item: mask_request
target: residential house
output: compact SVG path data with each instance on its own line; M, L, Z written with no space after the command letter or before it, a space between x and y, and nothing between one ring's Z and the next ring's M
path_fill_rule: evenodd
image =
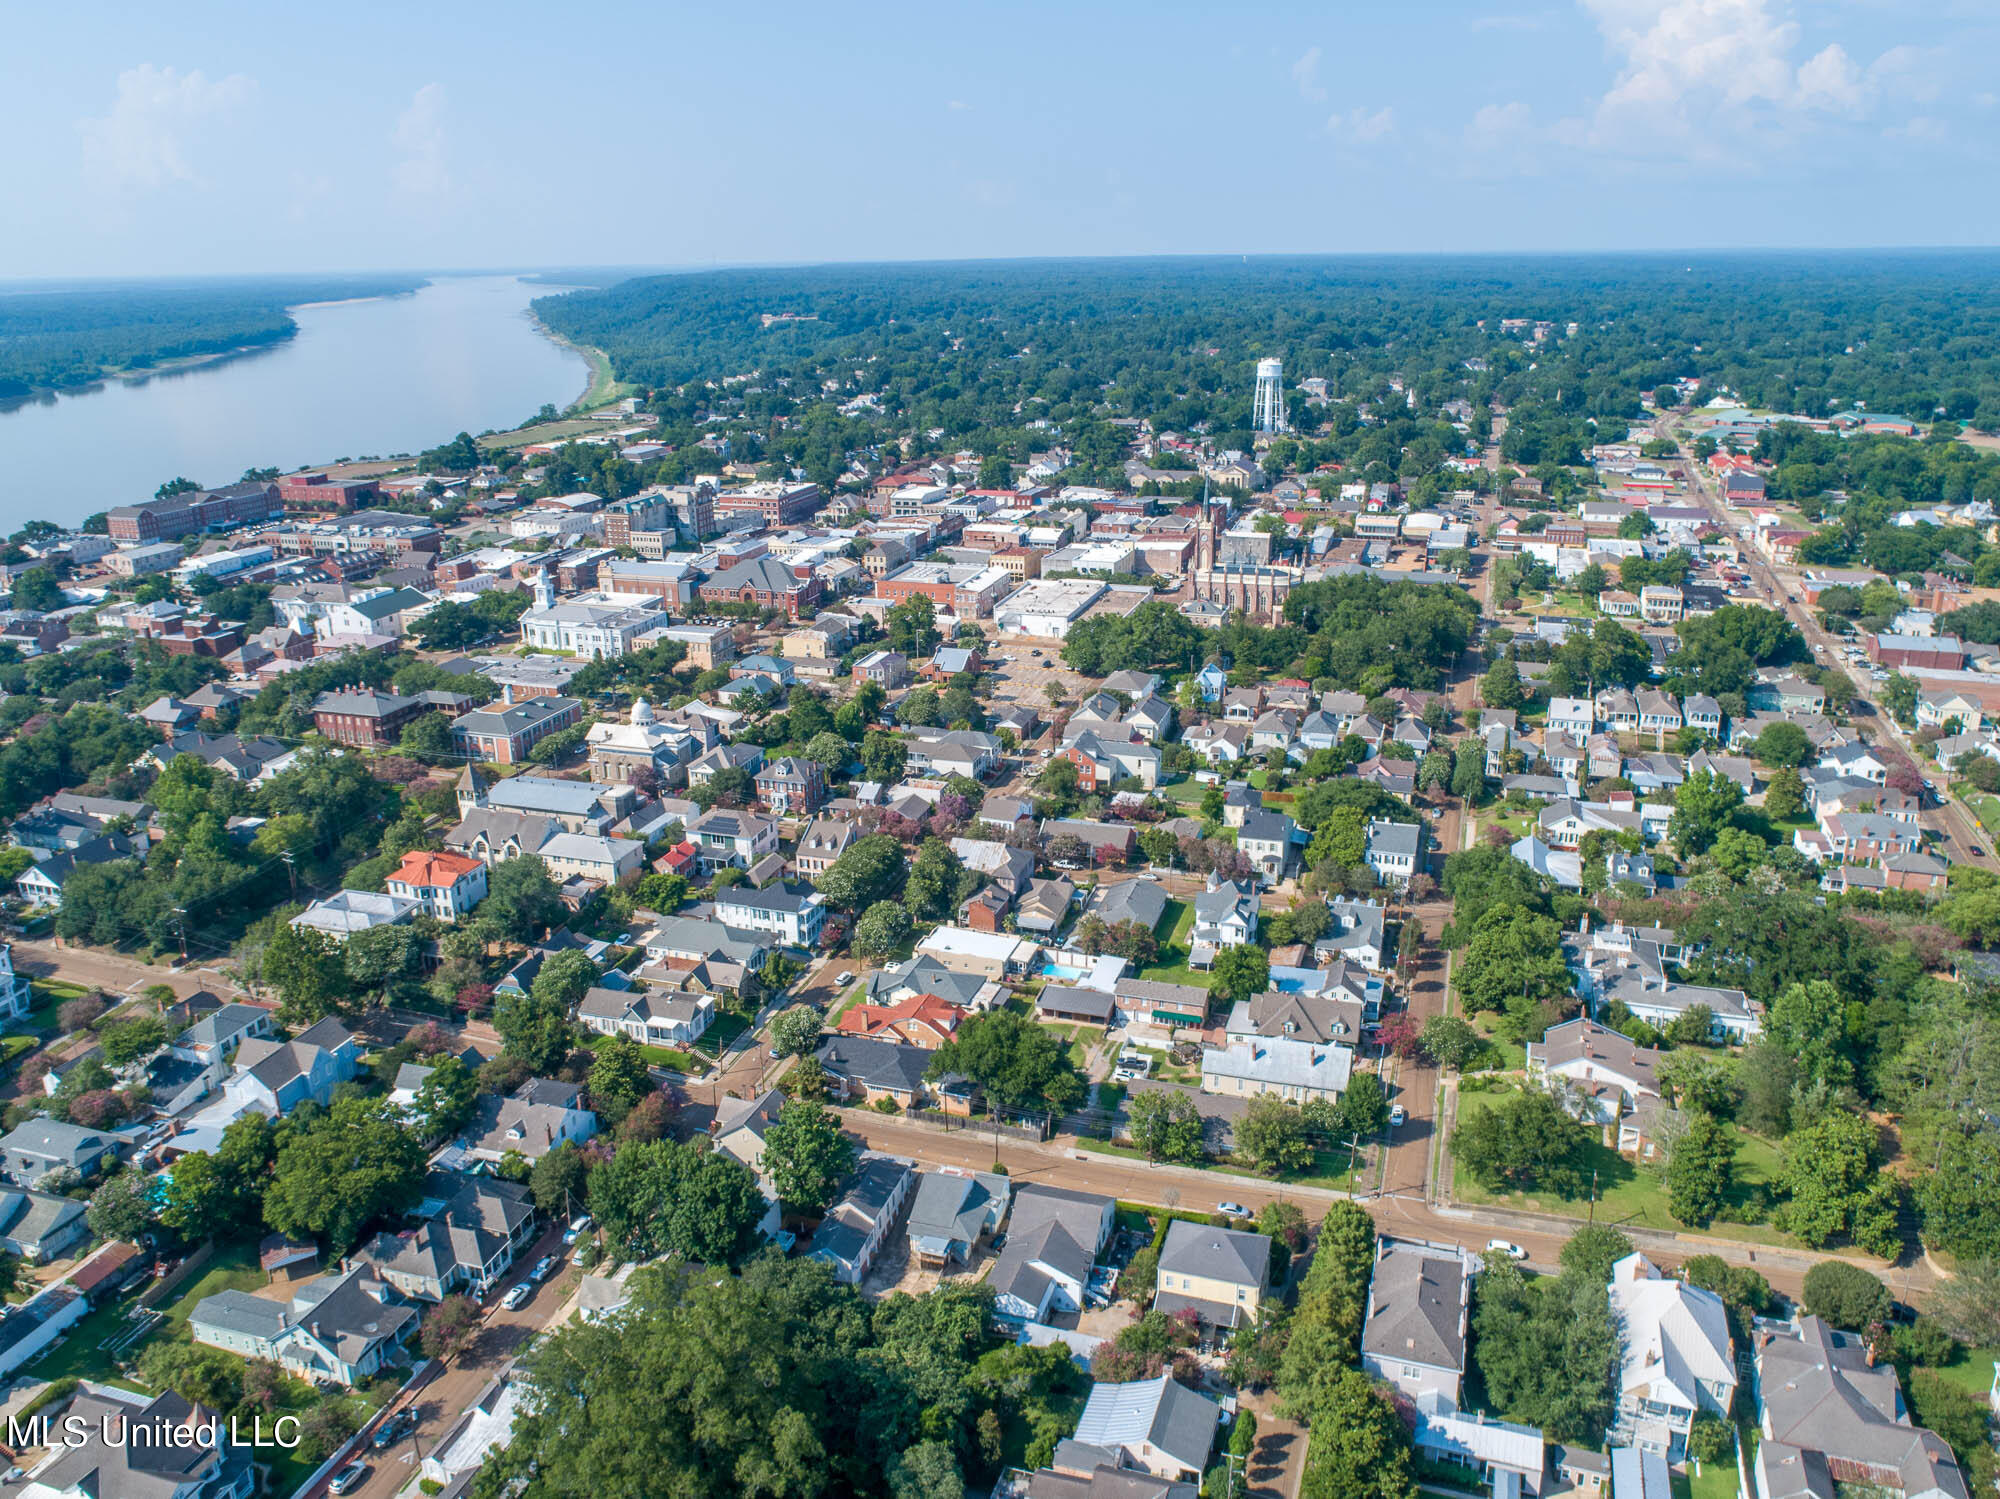
M249 1358L267 1359L303 1379L351 1387L403 1359L405 1343L418 1324L418 1313L364 1265L299 1284L285 1302L229 1288L196 1303L187 1323L192 1340Z
M1182 1385L1167 1374L1154 1379L1117 1384L1104 1382L1094 1383L1071 1442L1063 1445L1113 1457L1113 1467L1134 1467L1159 1478L1177 1481L1198 1481L1204 1471L1221 1422L1219 1403ZM1123 1487L1106 1493L1126 1493Z
M707 874L723 868L747 869L778 849L779 829L776 820L745 811L716 806L686 826L687 838L696 845L702 872Z
M549 837L535 852L544 861L550 875L560 883L575 879L594 881L606 887L616 887L636 879L644 872L646 845L641 840L564 832Z
M532 1163L563 1142L580 1145L596 1133L598 1122L596 1114L580 1105L580 1088L543 1079L529 1079L510 1095L483 1094L476 1100L473 1115L457 1141L458 1154L464 1159L496 1164L512 1152Z
M104 1133L41 1116L30 1117L0 1139L0 1177L20 1188L36 1187L54 1171L74 1171L80 1179L88 1181L115 1159L116 1140Z
M1008 1176L986 1173L961 1173L956 1170L920 1174L906 1225L912 1258L920 1267L946 1269L955 1264L969 1263L978 1244L998 1230L1006 1216L1012 1188Z
M1145 879L1132 879L1111 883L1101 883L1095 888L1085 906L1085 915L1096 917L1108 926L1130 923L1152 931L1163 917L1168 899L1166 893L1157 882Z
M816 890L780 883L756 889L740 884L726 889L714 897L716 916L727 927L769 935L787 946L810 949L816 946L825 923L825 902Z
M1153 1307L1170 1315L1189 1310L1208 1328L1233 1329L1257 1322L1269 1280L1272 1240L1266 1235L1178 1219L1170 1222L1160 1251Z
M841 1014L837 1030L844 1035L891 1042L899 1042L930 1051L953 1039L970 1012L964 1007L935 994L913 994L885 1005L863 1003L851 1007Z
M814 812L825 799L826 791L823 768L816 762L805 758L788 756L766 765L754 778L757 795L779 816L804 816Z
M258 1481L252 1448L237 1441L226 1415L195 1406L174 1391L151 1397L111 1385L85 1382L68 1403L61 1430L74 1421L77 1439L56 1441L10 1493L18 1499L249 1499ZM67 1305L83 1308L83 1298L70 1294Z
M337 943L356 932L408 922L423 904L411 897L343 889L329 897L313 901L301 914L292 918L290 926L314 929Z
M1314 1098L1336 1101L1349 1085L1355 1051L1350 1046L1261 1037L1203 1051L1201 1089L1205 1093L1244 1097L1268 1094L1301 1103Z
M352 1079L358 1070L359 1050L354 1036L330 1016L289 1041L253 1037L242 1041L236 1051L230 1088L254 1107L271 1117L282 1117L304 1101L327 1105L337 1085Z
M67 1255L90 1237L85 1203L60 1195L10 1187L0 1187L0 1249L31 1265L44 1264Z
M1791 1325L1756 1322L1753 1337L1761 1436L1753 1462L1757 1499L1823 1499L1839 1486L1860 1486L1909 1499L1965 1499L1971 1489L1948 1444L1937 1434L1913 1423L1893 1363L1877 1360L1864 1334L1835 1331L1816 1316L1804 1315Z
M388 875L386 883L388 894L419 902L427 913L446 923L455 923L474 908L487 894L487 866L478 859L455 853L414 850L406 854L397 868Z
M886 1097L905 1110L920 1104L926 1093L923 1075L930 1062L930 1051L921 1047L842 1034L826 1038L815 1053L835 1096L847 1101L875 1103Z
M1738 1383L1735 1357L1724 1306L1719 1295L1664 1275L1642 1254L1632 1253L1612 1265L1609 1293L1612 1317L1620 1339L1619 1406L1613 1436L1677 1463L1685 1457L1687 1440L1694 1418L1703 1411L1727 1420Z
M1265 884L1276 885L1288 877L1295 868L1295 856L1301 851L1304 840L1296 823L1288 814L1260 810L1247 811L1238 832L1237 847L1255 868Z
M807 1257L827 1263L840 1283L855 1284L864 1278L887 1239L900 1210L910 1196L918 1176L908 1163L888 1156L865 1154L838 1199L828 1208L805 1251Z
M1039 934L1054 934L1067 922L1071 906L1075 898L1075 888L1068 879L1033 879L1016 904L1016 925L1021 931Z
M855 840L858 835L854 824L840 817L823 815L814 819L801 836L794 854L794 867L800 876L813 881L824 874ZM954 851L958 844L967 840L953 840ZM1032 869L1032 855L1024 855L1028 860Z
M459 1291L480 1298L499 1283L522 1250L534 1241L537 1215L526 1185L491 1176L443 1175L426 1186L426 1202L418 1210L431 1209L418 1227L400 1232L383 1232L357 1250L353 1260L405 1296L434 1304Z
M1421 824L1396 822L1370 818L1366 828L1366 861L1383 883L1395 887L1403 886L1422 868L1424 828Z
M1466 1367L1471 1276L1463 1252L1418 1242L1380 1238L1377 1242L1361 1344L1362 1370L1412 1398L1434 1392L1457 1404Z
M1112 1233L1116 1204L1111 1198L1033 1182L1015 1189L1008 1227L1008 1238L987 1280L994 1291L996 1316L1013 1323L1041 1323L1057 1311L1081 1312L1090 1272Z
M593 987L588 990L577 1006L576 1020L587 1028L601 1035L621 1034L641 1044L673 1048L689 1047L698 1041L714 1020L716 1006L709 995L671 992L648 986L630 990Z
M1259 919L1259 905L1255 886L1250 882L1222 881L1211 875L1206 889L1194 898L1194 915L1190 938L1191 947L1189 965L1194 968L1212 968L1216 955L1225 948L1248 944L1255 939Z

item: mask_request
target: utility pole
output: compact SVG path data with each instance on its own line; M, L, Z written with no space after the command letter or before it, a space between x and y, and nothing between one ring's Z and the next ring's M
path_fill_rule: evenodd
M174 907L171 912L175 919L176 933L178 938L181 957L184 963L188 960L188 955L184 920L186 913L185 908L179 907Z
M290 879L292 899L296 902L297 890L295 855L291 849L286 849L280 855L287 868Z
M1594 1227L1594 1216L1595 1200L1598 1182L1598 1170L1593 1167L1589 1205L1588 1224Z

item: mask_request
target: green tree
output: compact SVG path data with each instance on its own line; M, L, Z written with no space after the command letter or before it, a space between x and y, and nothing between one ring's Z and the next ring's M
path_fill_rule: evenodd
M1328 866L1346 869L1358 868L1365 862L1367 835L1365 814L1357 807L1336 807L1320 825L1305 853L1305 861L1312 870Z
M420 1348L427 1358L449 1360L461 1354L470 1346L483 1324L478 1304L466 1295L453 1294L446 1297L425 1315L420 1330Z
M1469 805L1485 792L1485 751L1483 742L1475 737L1467 737L1459 741L1454 748L1454 762L1450 785L1450 792Z
M1330 1369L1314 1394L1308 1410L1312 1433L1299 1492L1302 1499L1415 1499L1408 1434L1388 1399L1357 1368Z
M346 1097L303 1121L290 1117L281 1131L274 1172L263 1199L265 1222L282 1234L320 1237L334 1255L344 1254L360 1241L362 1229L375 1220L407 1211L420 1198L426 1154L416 1137L404 1128L385 1101Z
M963 864L942 839L933 837L925 839L909 869L904 892L904 906L918 919L945 920L951 916L957 903L960 886L966 874Z
M1380 1076L1372 1072L1356 1072L1351 1078L1347 1091L1342 1095L1339 1105L1339 1126L1343 1135L1350 1137L1370 1136L1380 1132L1387 1122L1389 1105Z
M596 1045L588 1077L588 1089L593 1108L615 1123L621 1120L641 1098L654 1091L650 1068L639 1044L624 1036L610 1036Z
M1890 1294L1880 1279L1861 1267L1843 1260L1823 1260L1812 1266L1806 1274L1802 1289L1802 1304L1808 1313L1819 1317L1838 1330L1859 1331L1886 1317L1890 1307Z
M1706 853L1742 803L1742 789L1737 783L1711 770L1703 769L1691 773L1675 793L1674 811L1669 823L1669 832L1683 858Z
M1421 1043L1424 1050L1441 1068L1461 1069L1479 1053L1483 1044L1476 1030L1459 1016L1439 1014L1426 1019L1421 1032Z
M607 1239L620 1253L644 1259L674 1254L702 1264L734 1267L756 1249L765 1206L754 1173L731 1157L699 1145L660 1141L626 1143L590 1174L589 1204Z
M266 943L261 961L262 976L280 995L282 1017L290 1023L305 1025L343 1011L349 990L340 948L317 929L295 927L286 922L277 928Z
M1918 1179L1914 1196L1922 1218L1924 1242L1959 1259L1990 1258L2000 1255L2000 1132L1989 1124L1968 1134L1950 1133L1943 1137L1934 1170Z
M1538 1023L1546 1025L1545 1009L1567 1009L1573 984L1562 953L1560 929L1553 919L1516 905L1497 905L1487 910L1471 930L1464 957L1453 967L1453 983L1467 1011L1505 1013L1517 1038L1531 1039Z
M129 1018L108 1023L101 1027L97 1036L106 1061L113 1067L122 1067L149 1055L165 1044L168 1038L165 1024L157 1016L137 1015Z
M1261 1173L1275 1175L1285 1171L1303 1171L1312 1165L1314 1156L1304 1117L1297 1105L1267 1094L1251 1099L1244 1114L1236 1121L1233 1132L1236 1153Z
M805 758L821 765L829 779L837 778L843 774L854 753L851 745L839 734L828 731L815 735L806 745L803 752Z
M925 1076L934 1080L956 1072L983 1088L990 1100L1004 1108L1061 1114L1080 1104L1087 1086L1070 1059L1063 1037L1038 1025L1028 1017L1004 1010L975 1015L961 1025L955 1038L935 1050Z
M1529 1190L1542 1185L1568 1198L1580 1194L1584 1184L1578 1165L1588 1140L1587 1131L1548 1093L1532 1088L1505 1096L1489 1108L1462 1112L1452 1142L1455 1157L1488 1188Z
M476 911L476 921L499 941L520 945L531 944L562 923L565 913L560 892L539 855L524 855L493 865L488 876L488 893Z
M1786 1142L1786 1166L1780 1182L1789 1196L1780 1216L1780 1224L1815 1248L1843 1236L1871 1252L1896 1251L1894 1186L1878 1176L1875 1165L1876 1130L1864 1116L1833 1109L1791 1135Z
M1838 990L1829 982L1817 980L1789 985L1770 1002L1764 1021L1764 1038L1793 1060L1799 1082L1805 1085L1824 1084L1830 1087L1843 1086L1852 1080L1853 1068L1844 1048L1845 1004Z
M476 1102L478 1087L477 1074L460 1057L447 1055L430 1064L429 1073L415 1091L410 1112L426 1140L436 1141L457 1134L471 1118Z
M1678 1221L1696 1227L1706 1227L1724 1206L1733 1183L1735 1143L1728 1131L1708 1114L1696 1110L1673 1147L1666 1171L1669 1211Z
M883 899L868 907L856 921L852 941L853 948L857 955L877 958L890 956L909 939L912 929L911 913L900 903Z
M871 780L891 785L902 778L907 762L907 745L895 734L879 730L869 730L862 742L860 756L865 774Z
M265 1116L252 1114L227 1127L215 1153L193 1152L176 1160L169 1174L159 1220L185 1242L197 1243L211 1239L226 1243L254 1232L262 1218L261 1203L267 1179L276 1154L275 1128Z
M877 834L855 840L821 876L816 886L829 905L840 911L859 912L876 903L893 899L901 887L906 857L901 845L893 837Z
M576 1031L569 1019L568 1007L552 995L502 994L495 1001L493 1024L501 1036L506 1055L519 1059L532 1076L552 1073L567 1058L575 1043Z
M91 1197L86 1215L87 1224L92 1234L104 1239L138 1242L150 1231L157 1219L152 1200L153 1178L142 1172L128 1170L111 1177L98 1187Z
M1796 769L1786 767L1775 771L1768 777L1763 808L1768 817L1777 822L1790 821L1800 816L1804 810L1803 783Z
M817 1050L822 1032L822 1022L820 1014L809 1006L801 1005L784 1010L774 1017L768 1028L772 1049L782 1056L805 1056Z
M1205 1158L1203 1121L1191 1098L1183 1094L1148 1090L1129 1095L1124 1105L1128 1134L1134 1146L1144 1152L1149 1160L1194 1163Z
M837 1117L818 1101L794 1100L785 1103L776 1120L766 1127L762 1169L770 1178L782 1204L790 1211L809 1216L822 1212L832 1202L841 1182L853 1168L858 1149L853 1139L843 1133Z
M1774 767L1795 768L1804 764L1814 756L1813 744L1801 726L1788 720L1781 720L1765 726L1752 745L1752 754L1759 764Z
M1246 944L1222 949L1216 956L1211 971L1211 990L1221 998L1233 1000L1247 1000L1264 992L1269 982L1269 956L1263 949Z
M563 1220L573 1215L586 1201L590 1165L583 1153L571 1141L563 1141L545 1153L531 1167L529 1179L530 1193L538 1209L551 1220Z
M1631 1241L1616 1229L1602 1224L1590 1224L1572 1234L1559 1252L1559 1261L1564 1275L1573 1275L1586 1282L1609 1285L1611 1266L1633 1252Z
M1601 1443L1615 1408L1614 1374L1620 1346L1602 1281L1581 1270L1567 1271L1553 1280L1529 1280L1516 1265L1491 1255L1476 1284L1473 1315L1474 1357L1492 1403L1506 1419L1540 1427L1549 1441Z
M1504 657L1488 668L1481 681L1480 694L1482 702L1489 707L1501 709L1518 709L1526 700L1517 666L1512 660Z

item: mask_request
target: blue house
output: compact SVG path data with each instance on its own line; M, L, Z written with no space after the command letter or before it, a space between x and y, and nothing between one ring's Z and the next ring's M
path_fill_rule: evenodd
M1211 662L1206 664L1196 673L1195 680L1204 701L1211 703L1219 701L1226 686L1226 674L1218 664Z

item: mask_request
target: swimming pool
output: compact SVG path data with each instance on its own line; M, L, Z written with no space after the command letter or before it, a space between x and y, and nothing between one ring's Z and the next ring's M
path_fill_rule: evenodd
M1065 966L1052 963L1045 963L1040 971L1045 978L1054 978L1066 980L1075 980L1086 976L1087 970L1075 967Z

